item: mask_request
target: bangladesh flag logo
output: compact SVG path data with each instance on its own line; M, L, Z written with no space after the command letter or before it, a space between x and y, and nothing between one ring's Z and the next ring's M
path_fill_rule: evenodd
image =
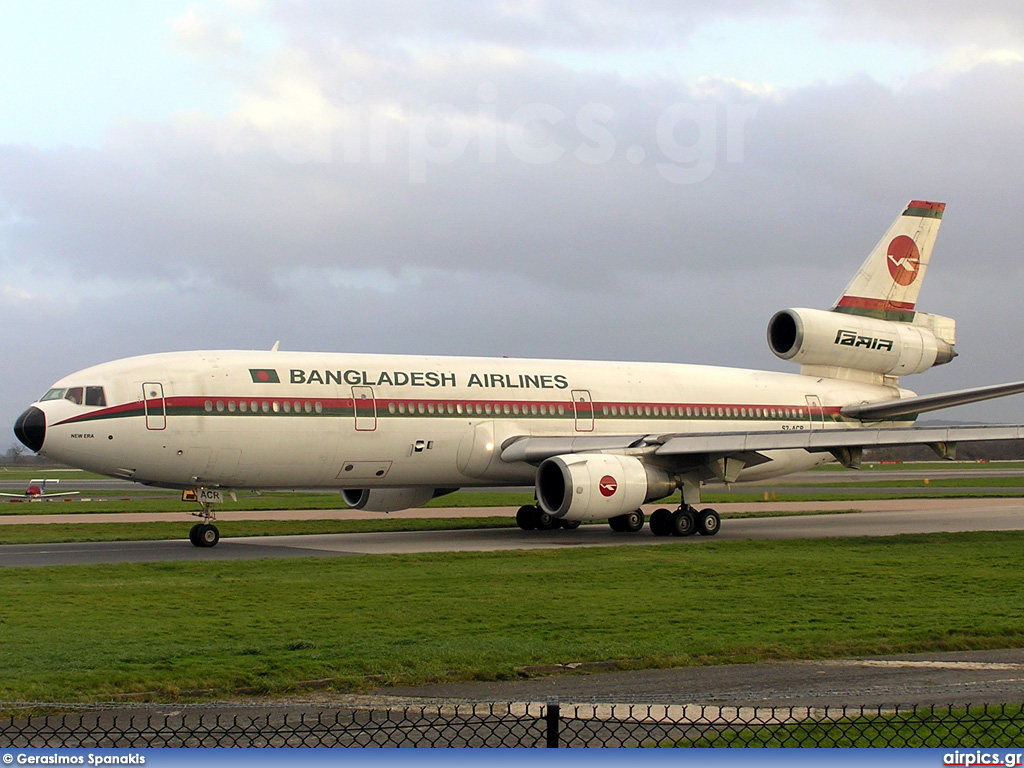
M280 380L277 371L274 369L249 369L253 384L254 383L280 383Z

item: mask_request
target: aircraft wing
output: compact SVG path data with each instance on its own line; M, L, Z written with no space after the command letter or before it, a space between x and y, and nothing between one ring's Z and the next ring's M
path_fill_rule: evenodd
M1024 426L1020 425L1001 426L882 428L866 428L843 430L813 430L752 433L735 433L696 435L667 435L657 439L660 444L654 454L661 456L698 453L729 453L802 448L814 452L857 448L884 447L903 445L951 445L959 442L1024 439Z
M758 463L754 458L763 451L802 449L813 452L832 452L841 463L855 467L859 462L859 451L865 448L905 445L928 445L943 457L952 458L958 442L1024 439L1024 425L984 426L886 428L866 428L716 433L680 433L656 435L584 436L573 438L526 436L509 439L502 447L501 458L508 462L523 461L536 464L556 455L587 452L631 451L669 460L687 457L706 457L710 460L728 457L740 458L748 466Z
M630 451L677 463L682 459L689 465L718 462L733 457L742 465L750 466L769 460L760 452L800 449L812 452L830 452L845 466L858 467L863 448L927 444L942 458L953 458L958 442L1024 439L1024 425L994 426L993 425L946 427L851 427L847 429L812 429L781 431L728 432L566 437L526 436L510 438L502 445L501 458L508 462L524 461L536 465L553 456L577 453ZM930 395L916 396L888 401L847 405L840 410L843 416L865 422L876 422L1020 393L1024 391L1024 381Z

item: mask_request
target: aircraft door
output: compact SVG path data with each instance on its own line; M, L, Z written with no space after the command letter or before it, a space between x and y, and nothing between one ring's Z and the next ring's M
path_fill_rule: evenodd
M166 404L162 384L158 382L146 382L142 384L143 398L146 426L147 430L164 430L166 426Z
M594 429L594 423L593 404L589 390L572 390L571 395L572 395L575 420L575 430L578 432L592 432Z
M352 390L355 424L355 431L375 431L377 424L375 402L372 386L353 386Z
M820 399L817 395L807 395L806 398L809 414L810 428L813 430L822 428L824 425L824 414L822 405Z

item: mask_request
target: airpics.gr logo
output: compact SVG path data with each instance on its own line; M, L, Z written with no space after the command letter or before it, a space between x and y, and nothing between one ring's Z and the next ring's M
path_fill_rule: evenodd
M887 251L887 264L892 280L902 286L909 286L918 276L920 269L920 255L918 247L912 238L906 235L899 235L890 242Z
M253 383L280 383L280 379L275 369L249 369L251 377Z
M602 495L606 497L611 497L617 491L617 482L613 476L606 475L601 478L599 484L599 488Z

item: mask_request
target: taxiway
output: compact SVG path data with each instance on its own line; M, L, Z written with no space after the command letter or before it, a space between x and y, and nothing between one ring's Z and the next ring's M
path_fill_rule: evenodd
M696 537L653 537L646 528L638 534L615 533L604 525L586 525L574 531L525 532L515 528L277 536L231 538L228 526L224 524L222 541L212 549L194 548L186 539L167 541L20 544L0 546L0 567L54 566L76 564L233 560L293 557L331 557L418 553L471 552L605 546L701 546L711 541L766 540L893 535L988 530L1024 530L1024 503L1019 499L960 499L841 503L831 502L838 507L861 508L865 511L790 516L728 519L729 505L717 505L726 514L720 534L712 538ZM514 509L505 508L459 510L468 516L514 515ZM120 522L131 526L132 518L120 515Z

